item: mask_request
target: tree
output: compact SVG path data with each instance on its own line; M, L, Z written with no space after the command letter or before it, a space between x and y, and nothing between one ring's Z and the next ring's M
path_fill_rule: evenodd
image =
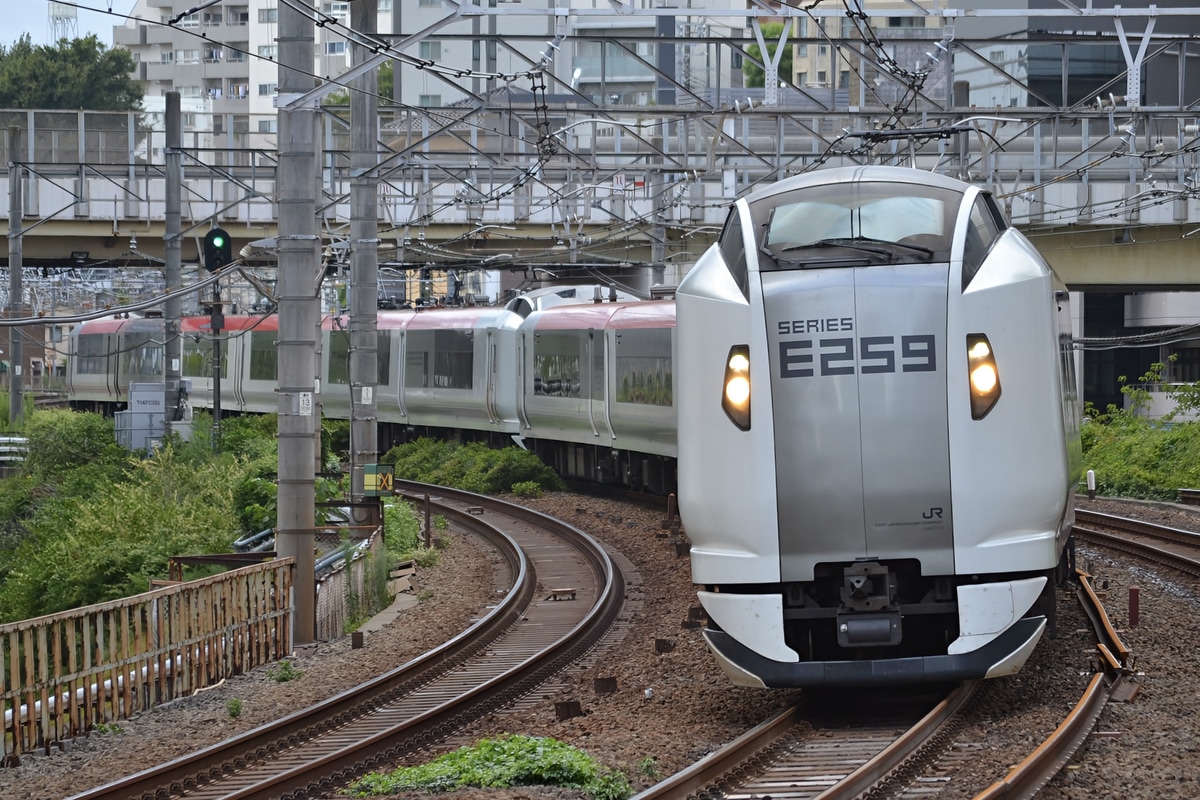
M380 99L380 104L390 103L393 95L393 62L389 60L383 62L377 71L377 94ZM349 91L345 89L339 89L329 93L322 101L322 105L329 106L348 106L350 101Z
M763 38L767 45L768 55L765 60L757 43L747 47L747 55L764 63L773 57L778 47L780 35L784 29L784 23L769 23L761 26ZM757 87L761 88L765 86L765 70L752 60L746 60L743 64L744 83L748 87ZM781 57L778 69L779 79L791 84L793 71L792 67L794 46L790 43L785 43L785 50Z
M0 108L15 109L138 111L144 91L130 77L136 66L131 54L123 48L108 49L94 34L81 39L60 39L56 45L32 45L29 34L25 34L9 48L0 45Z

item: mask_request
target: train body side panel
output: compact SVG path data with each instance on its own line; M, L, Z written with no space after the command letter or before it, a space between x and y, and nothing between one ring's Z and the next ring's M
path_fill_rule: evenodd
M700 584L776 583L780 580L778 518L773 490L776 481L772 413L763 320L743 295L728 270L717 247L709 250L680 284L676 293L677 324L675 382L679 431L678 464L680 512L691 542L692 579ZM731 346L748 344L751 349L751 381L754 388L750 431L738 430L721 408L725 365Z
M960 401L952 404L952 454L955 501L956 559L960 573L1024 572L1050 569L1057 563L1061 546L1060 524L1067 509L1070 481L1062 409L1064 389L1059 374L1058 321L1052 274L1024 237L1011 229L995 246L950 317L951 338L960 353L967 333L987 332L996 359L1002 392L994 408L982 420L971 420L967 392L966 356L950 358L950 386L961 387Z

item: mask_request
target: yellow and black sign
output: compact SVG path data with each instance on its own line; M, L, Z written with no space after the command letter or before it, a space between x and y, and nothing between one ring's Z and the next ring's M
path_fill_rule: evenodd
M364 466L364 496L375 497L392 494L394 490L393 466L388 464L369 464Z

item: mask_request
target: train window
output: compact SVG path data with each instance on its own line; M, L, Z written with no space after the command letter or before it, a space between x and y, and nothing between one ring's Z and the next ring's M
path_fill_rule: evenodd
M445 330L411 331L408 337L408 352L405 385L410 388L473 389L473 337L470 331Z
M764 268L790 269L822 266L833 263L844 264L848 257L865 264L916 263L948 260L955 215L961 203L960 191L927 185L895 183L850 182L806 187L758 201L750 208L762 249L773 257L764 262Z
M123 338L123 350L121 360L123 367L122 372L130 376L130 382L135 382L141 379L163 377L163 343L156 339L156 334L152 332L125 334Z
M187 377L212 377L213 371L213 344L210 338L204 338L196 339L189 336L184 338L183 349L182 376ZM222 377L228 377L229 372L228 357L228 345L226 341L222 340L220 348L222 362L221 373Z
M249 374L251 380L269 380L273 381L277 379L277 354L275 332L271 331L254 331L250 333L251 339Z
M535 336L533 377L534 395L579 398L581 393L582 358L582 332L541 333Z
M668 407L672 405L673 382L671 351L671 329L623 330L617 337L615 366L616 372L616 402Z
M735 205L728 216L723 229L719 237L719 248L726 265L743 295L749 299L749 287L746 254L740 217L738 210Z
M105 334L86 334L77 336L74 358L75 370L76 374L101 375L105 374L109 356L109 337Z
M391 339L385 331L378 331L377 354L377 383L381 386L387 386L390 382L390 361Z
M331 384L342 385L348 385L350 381L349 370L349 333L344 331L330 331L328 382Z
M962 278L962 287L964 291L977 273L988 253L1007 225L990 195L981 194L976 200L973 205L967 228L964 248Z
M594 400L605 400L605 337L603 332L590 332L592 336L591 342L592 350L590 388L589 397Z

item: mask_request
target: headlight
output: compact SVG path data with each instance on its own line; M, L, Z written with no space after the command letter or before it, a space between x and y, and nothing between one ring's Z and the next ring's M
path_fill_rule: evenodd
M993 408L1001 393L1001 386L997 367L992 349L986 336L982 334L969 334L966 342L972 418L977 420L983 418Z
M737 345L730 349L726 364L723 388L722 408L733 423L742 430L750 430L750 397L751 393L749 347L745 345Z

